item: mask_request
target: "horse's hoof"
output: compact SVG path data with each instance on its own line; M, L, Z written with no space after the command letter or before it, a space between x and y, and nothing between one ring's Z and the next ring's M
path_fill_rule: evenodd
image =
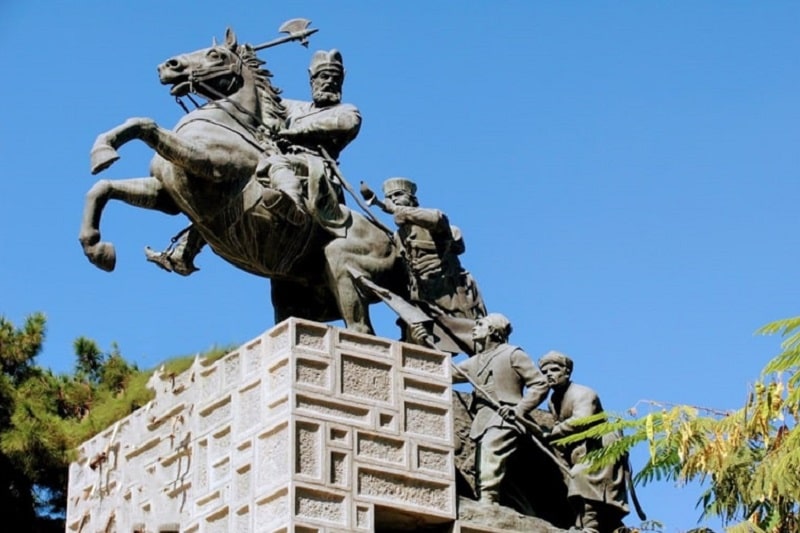
M106 169L119 159L119 155L115 149L109 145L104 144L94 146L90 154L91 162L91 173L94 175Z
M116 255L114 245L108 242L101 242L86 248L85 252L90 262L102 270L109 272L114 270L116 262Z

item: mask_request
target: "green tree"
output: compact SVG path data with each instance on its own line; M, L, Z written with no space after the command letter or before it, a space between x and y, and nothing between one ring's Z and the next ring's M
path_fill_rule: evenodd
M637 475L636 481L645 484L659 480L683 482L700 481L706 488L700 499L701 517L720 516L730 533L741 532L791 533L800 531L800 428L797 423L800 413L800 316L771 323L758 330L759 334L780 334L783 338L781 353L769 362L753 385L745 405L738 410L728 411L692 406L645 402L645 412L640 414L635 406L630 413L634 418L615 417L580 434L562 441L566 443L623 429L625 437L613 446L591 454L587 459L597 465L608 464L640 443L647 443L650 460Z
M47 472L47 464L52 463L53 455L42 447L49 441L41 439L41 428L36 422L20 424L20 412L27 412L29 421L38 421L40 413L31 402L32 384L47 382L49 376L41 371L33 362L41 349L45 334L45 316L37 312L27 318L23 327L18 329L4 317L0 317L0 406L0 500L4 505L4 519L28 531L38 530L37 513L49 511L47 491L37 489L41 484L50 482L51 472Z
M107 404L116 403L109 416L120 418L145 401L141 396L147 393L140 387L139 396L120 409L117 405L126 401L122 397L127 385L139 370L125 362L115 344L111 353L103 353L94 341L84 337L78 338L74 344L76 360L75 375L57 375L35 364L35 359L41 350L45 336L45 316L37 312L27 318L22 328L17 328L9 321L0 316L0 435L0 498L5 519L23 531L63 531L69 464L76 446L107 425L103 416L96 425L89 415L94 406L103 405L101 412L108 412Z

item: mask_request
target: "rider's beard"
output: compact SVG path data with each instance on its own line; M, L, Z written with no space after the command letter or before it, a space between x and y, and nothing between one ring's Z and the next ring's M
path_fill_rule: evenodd
M328 106L335 105L340 103L342 94L338 91L328 91L319 89L321 90L315 90L313 94L313 99L315 104L322 107Z

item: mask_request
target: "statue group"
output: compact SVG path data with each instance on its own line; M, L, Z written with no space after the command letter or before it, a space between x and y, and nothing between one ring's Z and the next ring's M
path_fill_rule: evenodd
M176 98L198 96L207 102L186 113L173 129L165 129L148 118L133 118L98 136L91 152L91 172L97 174L116 162L120 146L136 138L155 150L148 177L98 181L87 193L79 239L87 258L102 270L113 271L117 257L112 243L101 241L100 224L103 208L111 199L173 215L184 214L192 223L161 253L146 248L147 259L168 271L187 276L196 271L195 258L205 245L240 270L271 279L271 294L276 322L292 316L319 321L343 320L348 329L373 334L368 305L383 300L397 312L403 340L470 356L453 368L454 381L473 384L470 437L476 446L474 494L482 504L509 506L524 514L536 515L538 502L529 500L525 486L541 482L513 475L511 467L532 445L559 469L576 531L603 533L619 530L628 511L630 469L626 458L596 472L581 461L586 454L615 440L617 434L563 445L553 442L587 428L573 422L603 410L595 390L572 382L573 361L557 351L544 355L537 363L520 348L508 343L512 324L500 313L488 313L478 285L459 260L465 249L462 233L440 210L419 206L416 183L405 177L390 177L382 183L383 201L364 182L357 194L338 168L340 154L358 135L362 120L358 108L342 101L345 72L343 56L337 49L314 52L308 68L311 101L283 99L256 51L281 42L306 39L313 32L301 18L281 27L289 36L258 46L240 43L230 28L223 43L168 59L158 67L159 78ZM553 427L542 427L531 415L548 398ZM392 217L396 230L389 229L369 209L373 205ZM346 194L361 208L360 212L347 205Z

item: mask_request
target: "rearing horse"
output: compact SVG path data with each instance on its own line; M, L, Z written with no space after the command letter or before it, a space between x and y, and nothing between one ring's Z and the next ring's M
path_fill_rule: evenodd
M272 280L272 299L276 322L293 315L323 322L343 318L348 329L372 333L368 310L369 300L358 291L347 267L351 267L383 286L395 287L404 285L396 248L387 235L360 214L336 203L340 219L345 221L337 236L327 231L313 215L300 225L290 223L269 209L276 192L256 179L255 171L262 157L280 152L271 133L284 123L286 112L266 70L251 46L238 44L235 34L228 28L225 43L171 58L157 67L161 84L171 85L170 93L178 98L194 91L209 102L184 116L172 131L160 127L150 118L133 118L97 137L91 153L92 174L103 171L119 158L116 149L135 138L145 143L156 152L150 167L150 176L116 181L100 180L87 193L79 239L89 261L105 271L114 270L116 254L112 243L101 241L100 220L105 204L111 199L173 215L184 212L215 253L242 270ZM323 176L322 186L330 186Z

